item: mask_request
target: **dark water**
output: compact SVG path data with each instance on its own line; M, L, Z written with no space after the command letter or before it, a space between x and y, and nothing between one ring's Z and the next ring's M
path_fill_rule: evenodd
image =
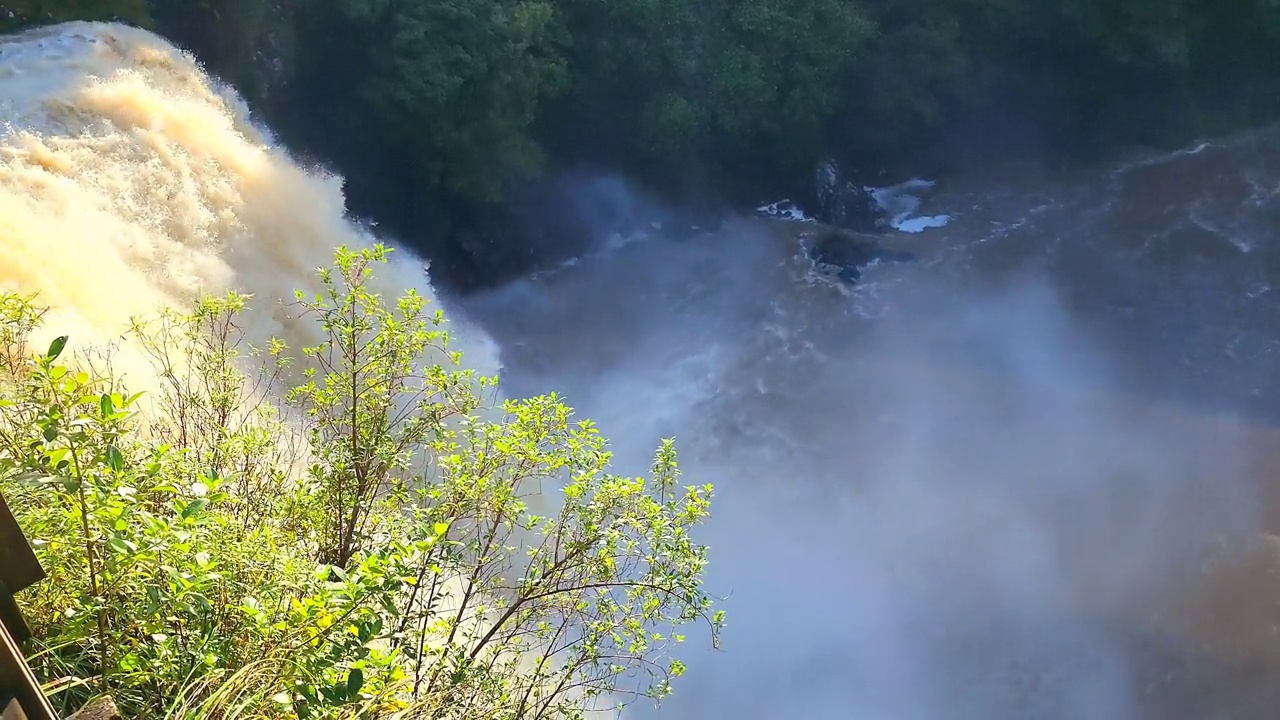
M1268 519L1270 434L1248 427L1280 420L1280 395L1274 384L1280 328L1280 132L1261 132L1171 154L1140 157L1108 167L1064 170L1026 164L945 179L918 212L953 216L947 227L886 237L885 244L918 254L918 264L871 266L855 289L816 274L802 252L810 225L739 218L711 233L670 235L646 223L646 238L608 245L573 265L469 300L464 309L489 327L502 346L509 394L560 390L612 438L625 469L643 469L645 454L662 435L677 435L690 479L716 482L719 503L704 538L713 545L710 585L726 595L731 624L721 653L690 647L691 672L662 711L663 718L724 718L1268 718L1278 716L1280 592L1251 572L1224 573L1215 562L1252 553Z
M1036 267L1059 289L1070 312L1101 336L1128 373L1126 381L1131 390L1210 407L1249 413L1271 424L1280 420L1280 394L1271 388L1277 369L1277 332L1280 328L1280 304L1274 296L1280 282L1280 132L1269 131L1235 139L1199 144L1178 153L1139 158L1114 167L1056 176L1031 168L1010 168L1008 175L994 174L995 188L945 193L934 202L953 209L960 221L929 240L938 249L937 262L949 270L980 278Z

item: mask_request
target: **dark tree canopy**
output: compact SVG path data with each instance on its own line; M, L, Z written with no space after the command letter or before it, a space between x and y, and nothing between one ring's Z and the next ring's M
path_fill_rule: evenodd
M0 32L6 32L37 24L55 23L73 20L106 21L123 21L145 26L150 22L147 0L7 0L0 7Z
M818 162L832 156L859 174L927 172L953 155L1048 152L1079 158L1129 144L1172 144L1275 120L1280 109L1280 3L1271 0L806 0L94 0L14 0L0 29L71 19L121 19L150 26L194 52L211 70L237 86L295 150L335 166L346 178L352 208L436 257L446 278L464 284L499 278L477 258L499 254L503 202L512 190L550 170L583 164L619 171L679 200L750 201L804 190Z

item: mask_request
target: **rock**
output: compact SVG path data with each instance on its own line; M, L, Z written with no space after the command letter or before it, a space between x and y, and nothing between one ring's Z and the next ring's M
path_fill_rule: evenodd
M822 270L833 271L844 283L855 284L860 280L863 268L875 262L913 262L916 258L914 254L904 251L897 251L883 247L875 239L837 228L827 228L816 234L807 250L808 256Z
M864 187L848 179L835 161L828 161L817 168L815 180L816 206L813 214L820 222L837 227L864 233L881 233L889 228L890 218L872 194Z
M97 698L69 718L67 720L122 720L122 716L112 698L108 696Z

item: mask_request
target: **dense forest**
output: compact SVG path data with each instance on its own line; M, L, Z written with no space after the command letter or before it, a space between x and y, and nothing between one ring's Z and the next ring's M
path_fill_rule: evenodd
M1134 144L1167 145L1272 120L1280 109L1280 5L1273 0L927 0L272 0L9 0L0 30L65 19L120 19L152 28L192 51L211 71L237 87L294 151L347 177L350 208L433 257L441 280L465 288L527 270L531 262L510 208L555 172L581 168L617 171L686 205L734 204L810 192L814 167L834 157L859 180L942 171L969 158L1031 153L1077 159Z

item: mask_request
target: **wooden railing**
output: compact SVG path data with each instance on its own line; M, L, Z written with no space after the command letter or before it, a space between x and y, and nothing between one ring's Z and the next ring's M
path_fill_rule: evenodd
M22 646L30 637L30 633L13 596L45 578L44 571L4 500L0 494L0 720L60 720L26 661ZM73 720L118 720L119 715L109 698L101 698L73 715Z

